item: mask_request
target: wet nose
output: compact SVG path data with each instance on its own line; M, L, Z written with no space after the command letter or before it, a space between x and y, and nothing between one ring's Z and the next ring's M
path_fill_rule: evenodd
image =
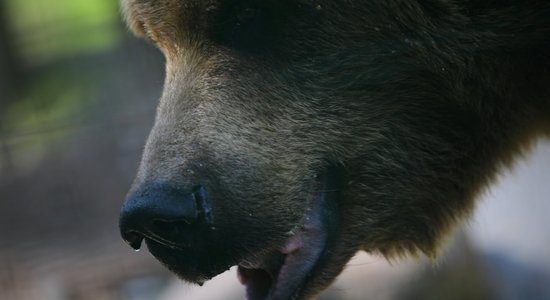
M181 246L186 231L195 224L201 221L208 223L210 222L210 210L206 191L203 186L197 186L190 192L185 192L179 189L170 187L166 185L155 185L155 186L144 188L133 193L128 197L121 210L119 221L119 226L122 237L131 247L137 250L141 247L141 244L144 239L150 239L162 244L169 246Z

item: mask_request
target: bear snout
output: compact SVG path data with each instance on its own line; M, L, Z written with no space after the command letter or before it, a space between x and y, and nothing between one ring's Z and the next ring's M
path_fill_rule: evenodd
M119 229L124 240L135 250L139 250L144 239L150 240L172 248L184 248L192 246L193 234L196 228L211 223L210 208L206 191L203 186L199 185L188 191L173 187L166 183L145 185L129 195L122 208L119 219Z

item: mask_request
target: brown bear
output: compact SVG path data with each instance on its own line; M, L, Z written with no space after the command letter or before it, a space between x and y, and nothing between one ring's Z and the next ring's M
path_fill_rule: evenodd
M123 238L137 250L144 240L151 254L182 279L200 284L235 265L250 300L310 299L333 281L350 257L361 250L389 257L423 254L433 258L442 239L473 210L475 197L492 179L496 173L520 155L535 138L550 133L550 3L546 0L461 0L390 0L376 1L332 0L122 0L123 11L131 30L155 44L166 57L166 79L155 122L144 151L138 174L120 214L120 228Z

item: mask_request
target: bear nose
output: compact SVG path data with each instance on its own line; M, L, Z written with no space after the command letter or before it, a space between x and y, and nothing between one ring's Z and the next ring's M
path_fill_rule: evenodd
M158 185L144 189L139 190L131 194L122 207L119 220L119 227L122 237L130 246L136 250L140 249L143 239L150 239L162 244L173 247L184 246L185 236L190 227L200 221L210 223L210 209L205 188L202 186L196 186L192 191L186 193L178 189L165 186L166 185Z

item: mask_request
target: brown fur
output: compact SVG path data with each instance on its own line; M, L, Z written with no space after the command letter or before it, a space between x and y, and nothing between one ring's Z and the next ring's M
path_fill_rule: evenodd
M339 221L337 238L326 259L315 271L299 296L305 298L314 295L331 282L355 251L364 250L390 257L423 253L431 257L436 255L437 247L458 222L471 214L477 194L487 186L498 171L518 157L534 139L550 132L550 4L546 1L342 1L320 0L252 1L198 0L122 0L123 10L130 28L155 43L166 56L167 76L154 127L147 142L133 192L155 182L164 182L182 189L190 189L197 184L209 186L217 232L204 239L222 239L227 250L219 260L229 265L281 244L303 216L312 178L330 167L337 167L343 173L338 209ZM251 19L244 13L249 6L265 12L264 19Z

